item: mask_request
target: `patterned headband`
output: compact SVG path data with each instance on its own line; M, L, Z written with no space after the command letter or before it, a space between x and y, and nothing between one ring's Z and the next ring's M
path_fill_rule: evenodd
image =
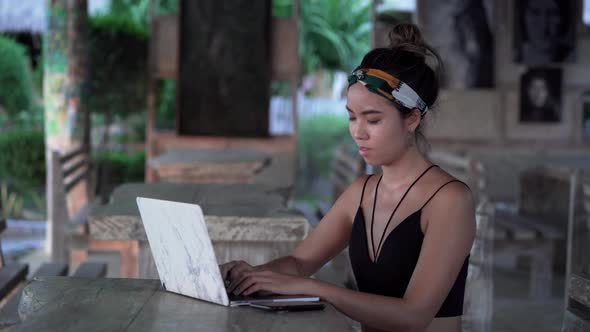
M354 83L359 82L365 86L370 91L397 103L404 107L411 109L417 108L421 112L421 116L424 116L428 111L428 107L426 104L412 88L397 78L381 70L368 68L370 69L357 69L348 77L349 87Z

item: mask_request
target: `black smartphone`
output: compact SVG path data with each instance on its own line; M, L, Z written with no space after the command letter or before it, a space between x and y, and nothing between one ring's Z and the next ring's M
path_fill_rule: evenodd
M320 302L308 302L302 301L300 302L268 302L250 303L249 305L252 307L266 310L275 311L305 311L322 310L325 308L325 304Z

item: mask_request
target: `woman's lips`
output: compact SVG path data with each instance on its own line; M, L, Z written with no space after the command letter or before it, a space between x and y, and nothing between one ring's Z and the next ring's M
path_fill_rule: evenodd
M359 147L359 154L363 156L365 156L368 152L371 149L363 147Z

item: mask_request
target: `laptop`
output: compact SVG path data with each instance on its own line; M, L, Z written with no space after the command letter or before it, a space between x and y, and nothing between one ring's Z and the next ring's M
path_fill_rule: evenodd
M235 296L227 293L209 235L202 210L199 205L148 198L138 197L137 203L151 250L163 288L168 291L225 306L235 306L274 302L288 303L313 302L320 301L319 297L309 296L289 296L273 294L264 296Z

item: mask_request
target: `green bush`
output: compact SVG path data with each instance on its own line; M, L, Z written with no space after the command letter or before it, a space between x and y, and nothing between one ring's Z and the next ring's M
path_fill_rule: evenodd
M170 130L175 128L175 120L176 104L175 100L176 94L176 81L168 79L159 82L155 125L157 129L163 129Z
M89 57L89 84L84 99L91 112L100 114L117 115L125 117L129 114L146 111L147 52L148 45L147 32L143 26L124 16L117 14L108 14L91 18L90 22Z
M21 111L30 109L33 105L33 101L32 84L30 71L27 63L28 59L24 48L13 40L0 36L0 105L10 114L15 114Z
M321 114L300 119L298 131L298 147L299 173L307 178L312 178L318 176L329 176L333 157L336 147L344 143L348 144L352 143L348 129L348 118L344 115Z
M0 134L0 182L7 183L29 188L36 188L44 185L45 181L45 172L46 168L45 161L45 152L44 135L43 131L35 130L15 130Z
M145 156L145 152L142 151L131 155L121 152L110 152L98 153L93 156L93 159L95 163L99 168L106 165L109 170L110 182L122 183L127 182L144 182Z
M118 186L126 182L144 182L145 152L139 152L131 155L121 152L102 152L93 155L94 164L97 170L97 183L96 194L105 203L111 195L112 191Z
M291 17L293 14L293 0L273 0L272 3L272 16L275 17Z
M134 36L140 39L147 39L148 36L147 29L144 25L127 15L115 12L92 17L90 21L91 31L93 32L100 31L109 33L113 35L122 34Z

